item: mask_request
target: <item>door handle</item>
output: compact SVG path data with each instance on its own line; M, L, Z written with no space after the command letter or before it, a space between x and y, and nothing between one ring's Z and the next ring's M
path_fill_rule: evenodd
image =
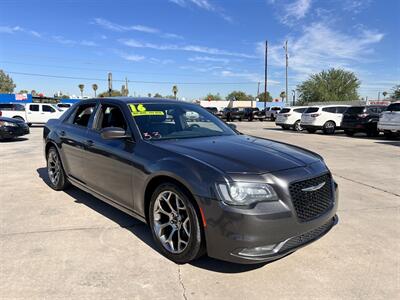
M60 136L65 136L65 132L66 131L62 130L59 132Z
M90 147L94 145L94 142L91 140L86 140L86 146Z

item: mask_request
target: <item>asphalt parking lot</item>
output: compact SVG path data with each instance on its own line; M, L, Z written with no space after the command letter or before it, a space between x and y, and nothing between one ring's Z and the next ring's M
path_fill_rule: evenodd
M144 224L73 187L66 192L56 192L47 186L45 160L42 151L42 127L31 128L31 134L15 141L0 143L0 206L0 298L78 298L181 299L367 299L399 299L400 289L400 140L388 141L382 138L348 137L341 134L331 136L283 131L270 122L235 122L239 130L245 133L295 144L317 152L324 157L340 187L339 224L326 236L314 243L278 261L262 265L242 266L215 260L206 257L192 264L176 265L160 255L154 247L150 232Z

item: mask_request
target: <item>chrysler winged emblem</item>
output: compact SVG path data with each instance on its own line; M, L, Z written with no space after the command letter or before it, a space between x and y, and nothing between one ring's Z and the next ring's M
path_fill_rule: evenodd
M316 191L322 188L326 183L325 181L317 185L309 187L302 189L303 192L309 192Z

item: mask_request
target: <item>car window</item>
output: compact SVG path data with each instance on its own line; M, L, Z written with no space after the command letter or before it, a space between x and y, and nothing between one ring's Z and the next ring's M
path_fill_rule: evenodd
M378 113L380 113L384 111L384 109L385 111L387 107L385 106L379 106L381 107L376 107L377 114Z
M122 128L127 131L127 123L121 110L118 106L105 104L101 106L101 108L99 118L96 126L98 130L108 127L117 127Z
M302 113L306 111L308 109L306 108L296 108L298 109L294 109L293 111L298 113Z
M72 105L70 104L62 104L60 103L56 105L60 108L68 108Z
M349 107L345 107L339 106L341 107L336 107L336 112L335 113L341 114L345 112L348 108Z
M87 127L88 124L91 116L93 113L95 107L95 103L90 103L92 104L83 104L78 107L72 121L72 124L84 127Z
M355 107L351 107L347 108L346 113L349 114L360 114L364 112L365 107L361 106L353 106Z
M386 111L400 111L400 103L394 103L390 104L387 108Z
M288 113L292 110L289 108L284 108L279 112L282 113Z
M131 112L133 118L144 140L154 140L177 139L193 138L202 137L228 135L235 135L234 131L216 117L200 107L188 104L167 104L159 103L139 104L129 103L128 106Z
M29 108L30 111L39 111L39 105L37 105L31 104Z
M319 111L319 107L311 107L307 108L307 110L303 113L314 113Z
M279 107L273 107L271 110L277 111L282 109Z
M323 110L322 111L330 113L335 113L336 111L336 107L325 107L321 109Z
M54 108L49 105L43 105L42 107L42 111L44 112L48 112L52 113L56 111Z
M375 107L368 107L367 110L368 113L370 113L374 114L378 112L377 108Z

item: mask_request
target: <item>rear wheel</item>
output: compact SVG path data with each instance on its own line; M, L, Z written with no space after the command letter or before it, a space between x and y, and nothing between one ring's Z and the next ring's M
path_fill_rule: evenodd
M300 123L300 120L298 120L294 123L293 128L293 130L296 131L302 131L303 129Z
M180 264L187 263L201 256L205 252L204 241L199 217L194 206L190 200L190 198L181 188L174 184L170 183L163 183L154 192L152 196L149 208L149 221L153 237L159 249L166 257L175 262Z
M68 187L69 184L64 172L60 158L58 153L55 147L51 146L47 154L47 166L48 176L50 181L49 183L50 187L54 189L55 190L63 190Z
M334 134L335 130L335 123L332 121L328 121L324 124L323 129L323 133L326 134Z

